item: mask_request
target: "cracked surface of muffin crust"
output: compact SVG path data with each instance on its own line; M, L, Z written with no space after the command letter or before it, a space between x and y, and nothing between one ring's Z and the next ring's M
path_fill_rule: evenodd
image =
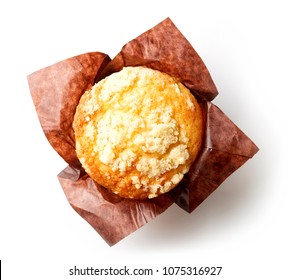
M195 159L201 146L203 130L202 112L198 103L188 89L174 78L164 73L144 67L125 67L119 72L112 74L96 84L81 97L74 119L73 126L75 133L77 155L83 167L90 177L103 186L122 197L134 199L141 199L152 198L169 191L177 185L188 171L191 164Z

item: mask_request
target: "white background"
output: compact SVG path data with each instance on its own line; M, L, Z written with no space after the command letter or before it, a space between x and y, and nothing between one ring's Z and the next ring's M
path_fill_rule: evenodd
M133 278L136 279L172 279L173 277L160 275L164 266L223 266L221 276L210 279L289 279L289 196L289 105L289 28L290 22L287 1L278 0L272 1L229 1L225 0L213 1L156 1L109 1L60 1L10 1L0 1L0 73L1 105L0 112L1 132L0 225L0 255L3 279L112 279L107 276L74 277L67 274L72 267L120 268L126 265L130 268L148 268L159 269L159 275ZM205 61L220 94L214 101L260 148L259 153L223 183L221 187L191 214L187 213L175 206L113 247L109 247L97 233L73 211L67 202L56 176L67 165L49 145L40 127L29 92L26 76L30 73L69 57L91 51L102 51L114 57L124 44L169 16ZM175 279L207 279L207 277L192 277L180 276ZM132 279L127 275L117 279Z

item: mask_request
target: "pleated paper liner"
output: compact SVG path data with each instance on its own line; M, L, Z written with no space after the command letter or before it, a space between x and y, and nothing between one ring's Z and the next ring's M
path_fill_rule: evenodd
M186 211L190 213L215 190L220 186L222 182L257 152L258 148L220 109L211 102L218 92L208 70L200 57L188 41L168 17L157 25L126 44L112 61L107 54L99 52L87 53L67 59L40 70L28 76L28 80L31 94L42 128L50 144L69 165L58 176L60 182L68 201L75 211L89 223L103 238L109 245L113 245L159 215L175 202ZM186 86L199 101L203 110L205 122L205 130L202 147L198 157L191 167L190 171L173 191L153 199L139 201L122 198L112 193L92 180L84 171L76 155L74 134L72 126L75 111L82 94L96 82L114 72L120 71L124 66L144 66L164 72L175 77Z

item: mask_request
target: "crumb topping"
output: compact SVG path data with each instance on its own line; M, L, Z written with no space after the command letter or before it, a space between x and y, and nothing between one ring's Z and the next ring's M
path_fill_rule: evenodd
M161 193L165 193L181 181L184 175L189 169L189 165L187 161L190 157L188 148L189 138L187 128L176 119L176 96L181 96L184 100L188 110L195 110L195 106L189 96L182 97L182 89L179 83L169 76L164 79L157 77L153 70L144 68L140 73L138 67L125 67L121 72L115 73L93 86L86 96L86 103L83 107L82 139L76 137L76 149L81 150L81 141L93 147L91 153L92 158L98 157L99 161L108 167L114 172L133 174L129 179L131 183L137 190L142 189L150 192L147 197L152 198ZM165 179L162 175L178 168L182 166L177 174ZM85 169L89 170L88 166L90 165L85 157L81 156L80 160ZM110 172L106 172L106 177L111 179ZM174 97L170 97L172 92Z

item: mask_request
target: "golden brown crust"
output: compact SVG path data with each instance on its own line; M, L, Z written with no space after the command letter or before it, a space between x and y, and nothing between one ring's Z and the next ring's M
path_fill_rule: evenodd
M121 71L113 74L98 83L83 95L76 110L73 126L75 133L77 154L84 168L91 178L100 184L123 197L137 199L153 198L174 188L188 171L191 164L195 159L201 144L203 131L202 116L201 110L196 100L187 88L170 76L164 73L144 67L126 67Z

